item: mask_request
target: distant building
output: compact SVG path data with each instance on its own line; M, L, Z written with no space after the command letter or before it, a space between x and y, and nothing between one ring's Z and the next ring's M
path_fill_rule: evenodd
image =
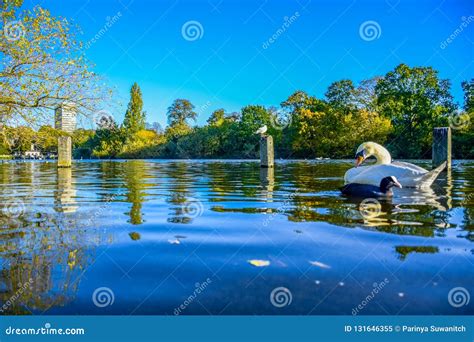
M35 145L33 144L31 144L31 146L30 150L23 153L19 152L15 152L14 155L15 158L20 159L18 158L25 159L43 159L44 157L41 151L36 150Z
M65 102L59 106L55 110L55 128L69 133L73 133L76 129L77 117L77 108L75 104L71 102Z

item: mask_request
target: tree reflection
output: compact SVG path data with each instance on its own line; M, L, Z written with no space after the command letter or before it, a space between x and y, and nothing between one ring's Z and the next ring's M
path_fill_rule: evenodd
M126 195L127 201L132 204L130 212L126 213L130 216L130 222L135 225L143 224L143 217L142 208L146 193L145 192L145 161L141 160L135 160L124 163L124 176L125 186L128 191Z
M399 259L401 260L405 260L410 253L425 253L434 254L439 252L439 251L438 247L430 246L395 246L395 250L399 255Z
M55 306L62 306L74 299L82 274L92 258L94 234L83 229L82 217L76 212L77 207L75 199L76 192L70 169L58 169L56 173L56 185L54 191L54 205L48 205L54 209L52 213L47 210L48 206L38 207L31 205L32 201L27 196L20 197L25 201L27 210L17 217L10 217L2 210L0 220L0 259L2 263L0 274L0 301L3 314L25 314L45 312ZM42 171L36 168L26 167L31 173L31 178L24 169L16 174L10 181L19 184L18 189L21 193L34 188L32 182L40 176L39 171L49 175L54 175L55 165L41 164ZM4 190L1 194L3 202L15 194ZM4 168L0 174L5 174ZM16 169L23 169L17 165Z
M193 198L191 193L192 183L196 181L193 177L190 163L184 162L175 162L167 164L164 173L169 181L167 189L167 196L166 201L171 204L170 209L171 213L167 220L168 222L173 223L190 224L193 220L193 215L190 215L187 210L189 204L189 200Z

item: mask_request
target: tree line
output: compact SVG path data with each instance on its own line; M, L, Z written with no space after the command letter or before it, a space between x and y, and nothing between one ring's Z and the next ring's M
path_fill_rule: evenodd
M455 158L474 158L473 107L474 79L462 82L464 101L461 108L454 101L450 91L450 81L438 78L438 72L430 67L411 67L401 64L384 76L362 81L358 84L346 79L334 82L328 88L323 98L318 98L301 91L293 92L278 108L250 105L243 107L239 113L229 113L222 109L213 110L204 126L191 125L198 117L193 104L188 99L176 99L167 110L168 126L164 129L158 126L152 127L146 124L146 114L143 110L143 100L140 87L135 82L130 91L130 99L123 123L118 124L110 117L97 120L99 127L94 130L79 129L72 134L76 157L92 158L254 158L258 156L259 136L254 133L261 126L268 125L268 134L273 135L277 158L311 158L320 157L341 158L352 157L355 149L361 142L370 140L385 144L396 158L431 158L432 128L450 125L453 129L453 150ZM5 131L17 135L10 147L0 144L0 151L26 150L32 142L45 151L55 150L56 136L64 134L44 125L37 133L27 127L10 127Z

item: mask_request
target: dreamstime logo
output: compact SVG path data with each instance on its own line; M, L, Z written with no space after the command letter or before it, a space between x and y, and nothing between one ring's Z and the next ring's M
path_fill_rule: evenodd
M102 308L111 305L114 303L115 297L113 292L110 288L106 287L98 287L93 293L92 298L93 304L100 308Z
M358 307L353 308L352 313L354 316L360 313L376 296L389 282L389 281L386 277L382 282L378 283L379 282L374 282L372 291L356 306Z
M105 110L101 110L95 113L94 114L94 122L99 129L111 129L115 127L115 122L111 113Z
M266 49L272 44L278 40L280 36L284 34L295 21L300 17L300 13L299 12L295 12L294 14L289 17L287 16L284 17L284 21L282 25L273 33L271 37L266 40L262 45L262 49Z
M192 20L183 24L181 31L183 38L188 41L195 41L202 38L204 34L204 30L202 25L199 21Z
M184 203L183 212L187 217L194 218L201 216L204 212L204 208L202 202L197 199L193 198L190 198Z
M283 202L283 204L278 207L277 210L270 215L266 217L262 224L263 224L264 227L267 227L272 220L279 214L281 214L280 215L285 213L287 209L291 208L293 202L295 197L299 195L299 191L292 193L291 192ZM304 206L300 209L305 210L306 210L306 206Z
M449 125L452 129L458 130L461 129L466 128L469 126L470 122L470 117L468 113L455 113L451 115L448 117Z
M380 38L382 31L380 26L378 22L374 21L366 21L360 25L359 30L359 34L362 39L366 41L372 41L377 39Z
M88 49L95 43L102 38L115 23L122 17L122 13L120 11L115 14L115 15L111 17L109 15L106 19L106 22L100 30L87 42L86 41L85 47L86 51Z
M21 216L25 213L25 205L23 201L17 198L7 200L4 204L3 209L4 216L5 214L7 217L15 219L20 217Z
M468 305L470 301L470 295L467 289L463 287L455 287L450 290L448 294L448 301L450 305L456 308L457 308Z
M474 16L470 15L472 16L465 17L467 16L464 16L460 19L462 20L460 25L450 34L450 36L440 43L440 48L444 50L447 46L453 42L457 37L459 35L465 30L472 21L474 21Z
M7 23L6 23L4 27L4 34L7 41L12 42L16 41L20 39L25 36L25 28L21 22L22 21L11 21Z
M28 282L23 283L18 283L18 288L12 296L8 299L4 303L0 308L0 312L2 313L8 310L9 308L10 307L14 305L15 301L17 301L26 290L30 288L33 283L33 279L31 277L28 281Z
M279 110L273 111L270 116L270 123L272 127L278 130L282 130L290 126L292 122L292 119L291 114L284 110L280 109Z
M207 278L203 283L199 283L199 282L195 284L195 288L192 294L186 298L184 302L176 308L173 310L175 316L179 315L207 288L212 282L211 278Z
M373 198L366 198L360 203L359 207L359 211L362 216L367 219L374 218L380 215L381 211L381 205L379 201Z
M200 106L198 110L196 111L198 115L202 115L211 105L211 102L209 101L207 101L204 105Z
M270 301L272 305L278 308L281 308L285 306L289 306L292 302L292 295L291 291L287 288L283 287L278 287L274 289L273 290L270 295Z

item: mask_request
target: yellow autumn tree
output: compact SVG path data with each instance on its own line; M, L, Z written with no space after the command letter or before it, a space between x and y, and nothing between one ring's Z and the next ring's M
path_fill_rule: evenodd
M296 122L296 133L293 142L293 148L295 152L308 155L312 157L319 156L330 156L336 158L348 157L353 155L355 147L364 141L373 140L383 144L391 130L391 124L389 119L382 117L377 112L372 112L362 109L355 109L349 112L344 112L328 108L324 111L313 112L308 109L300 109Z
M64 102L73 102L81 114L90 115L99 109L100 104L110 92L101 82L97 75L93 72L91 64L86 60L82 44L76 38L77 28L66 19L52 16L48 10L37 6L32 9L20 10L23 0L0 0L1 7L0 18L0 53L2 60L0 67L0 123L7 124L15 124L38 125L51 120L53 110L60 104Z

